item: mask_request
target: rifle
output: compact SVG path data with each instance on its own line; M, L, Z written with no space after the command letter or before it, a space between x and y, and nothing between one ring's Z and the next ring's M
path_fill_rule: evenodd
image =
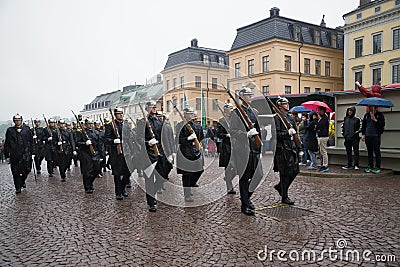
M146 123L146 125L150 133L150 135L151 139L155 138L154 132L153 132L150 124L143 108L140 103L138 103L144 117L144 119ZM152 145L156 158L159 154L159 153L158 149L157 144L156 144Z
M77 116L74 112L75 111L71 110L73 114L76 119L78 124L81 129L82 134L83 134L86 139L87 140L85 141L90 140L85 129L82 125L80 120L79 120ZM89 147L91 155L93 156L95 153L92 143L91 145L90 143Z
M47 130L51 138L52 138L52 132L50 128L47 120L44 114L43 113L44 121L45 121ZM53 151L53 143L51 140L50 145L51 143L51 148Z
M190 134L193 134L194 132L192 128L189 124L189 123L184 117L177 107L176 106L175 104L174 107L174 108L179 114ZM198 150L200 150L200 144L197 138L195 138L194 141L195 145Z
M114 116L112 112L112 110L113 109L109 108L110 114L111 114L112 122L114 133L117 139L120 139L119 133L116 125ZM118 143L116 148L117 148L117 153L119 156L122 152L122 150L121 143Z
M136 124L129 114L126 114L133 124L135 128L136 126Z
M62 142L62 137L58 126L57 129L57 133L59 142ZM63 152L63 149L62 144L58 146L60 146L60 152Z
M228 119L225 113L221 108L218 103L218 101L216 98L214 101L216 105L222 114L227 124L228 128L230 128L230 124L229 117Z
M34 174L35 182L37 182L36 166L34 159L32 159L33 172Z
M245 121L247 125L247 126L250 130L254 128L253 124L252 123L248 117L246 113L236 100L234 96L231 94L230 90L223 86L227 92L230 97L234 102L242 117ZM257 147L260 148L262 144L262 142L259 135L258 134L253 136L255 138L255 142ZM242 98L239 94L239 98L244 102L247 102Z
M35 126L33 121L31 117L31 119L32 127L34 135L37 136ZM34 139L36 145L37 143L37 139L38 138Z
M291 124L288 121L285 116L273 102L267 97L266 96L267 101L271 106L277 115L281 120L284 124L287 129L293 128ZM296 134L293 135L293 139L295 143L297 148L301 151L302 147L302 143L299 137L297 131Z

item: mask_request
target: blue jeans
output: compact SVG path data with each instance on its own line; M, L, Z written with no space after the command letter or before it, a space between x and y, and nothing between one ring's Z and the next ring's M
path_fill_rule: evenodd
M315 167L317 165L316 158L316 153L309 150L308 149L308 154L310 155L311 161L311 165L310 163L309 167Z

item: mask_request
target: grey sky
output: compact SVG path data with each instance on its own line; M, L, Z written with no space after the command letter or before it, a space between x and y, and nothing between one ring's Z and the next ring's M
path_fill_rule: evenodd
M268 17L270 8L275 6L281 8L279 15L319 25L323 14L328 27L334 28L344 24L342 15L356 8L360 4L358 0L317 1L313 0L262 0L252 1L204 0L200 1L158 0L149 1L115 0L0 0L0 89L1 93L0 114L0 121L8 120L17 112L26 118L41 117L44 112L48 118L54 115L71 118L71 108L78 112L98 94L120 89L126 85L137 83L141 84L163 69L169 53L188 47L192 38L197 38L200 46L225 50L229 50L235 37L237 28L250 24Z

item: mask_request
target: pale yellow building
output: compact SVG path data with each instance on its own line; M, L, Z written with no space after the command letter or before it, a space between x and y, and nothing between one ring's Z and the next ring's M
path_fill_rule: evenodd
M343 28L345 36L344 40L345 50L345 89L355 89L354 81L360 81L365 87L369 87L374 84L385 85L395 83L400 83L400 0L360 0L359 5L356 9L344 15L345 25Z
M163 110L170 118L171 123L174 127L181 120L179 113L174 110L174 104L182 111L186 97L186 104L193 107L201 121L203 115L206 119L204 121L207 125L218 120L222 115L213 100L217 99L221 105L228 97L222 85L226 86L229 74L228 65L228 58L225 51L207 48L198 47L197 40L193 39L190 47L184 49L170 54L164 69L162 72L163 78ZM202 101L202 92L204 95L204 101Z
M343 90L344 61L343 44L343 32L339 29L327 28L323 18L320 26L279 16L279 8L271 8L270 16L266 19L238 29L237 34L231 49L227 54L229 55L230 75L229 84L231 89L238 91L244 83L252 81L264 95L307 93L320 91L325 92Z

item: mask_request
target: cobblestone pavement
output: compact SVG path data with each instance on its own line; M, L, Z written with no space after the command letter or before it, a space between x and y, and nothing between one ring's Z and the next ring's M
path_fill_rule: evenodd
M400 176L348 178L297 177L290 191L291 198L296 201L295 207L313 211L310 215L279 221L258 214L253 218L240 213L239 195L227 195L215 202L197 207L185 208L160 204L156 213L148 213L143 191L136 185L129 192L130 196L122 201L115 200L113 181L109 172L95 181L95 191L93 195L84 194L79 168L72 168L67 177L67 182L62 183L58 177L49 178L45 171L34 181L33 176L28 177L26 190L15 196L9 165L0 163L0 266L57 266L61 265L78 266L259 266L267 265L288 266L315 266L400 266L400 241L399 221L400 213ZM259 207L278 203L280 199L273 186L278 180L277 174L270 172L264 182L253 195L253 202ZM336 249L338 239L344 239L348 245L334 255L337 260L330 260L326 251L322 260L310 261L295 261L296 251L301 255L304 250L314 250L319 259L323 250ZM215 166L219 163L215 159L199 181L200 185L215 178L223 171ZM396 261L388 262L364 261L361 256L364 250L372 250L371 259L378 255L388 257L394 254ZM360 254L360 261L354 261L352 255L347 261L344 254L349 250L357 250ZM278 250L285 250L286 254L280 254L287 262L278 259ZM269 169L268 156L263 158L265 170ZM174 170L171 181L180 181Z

